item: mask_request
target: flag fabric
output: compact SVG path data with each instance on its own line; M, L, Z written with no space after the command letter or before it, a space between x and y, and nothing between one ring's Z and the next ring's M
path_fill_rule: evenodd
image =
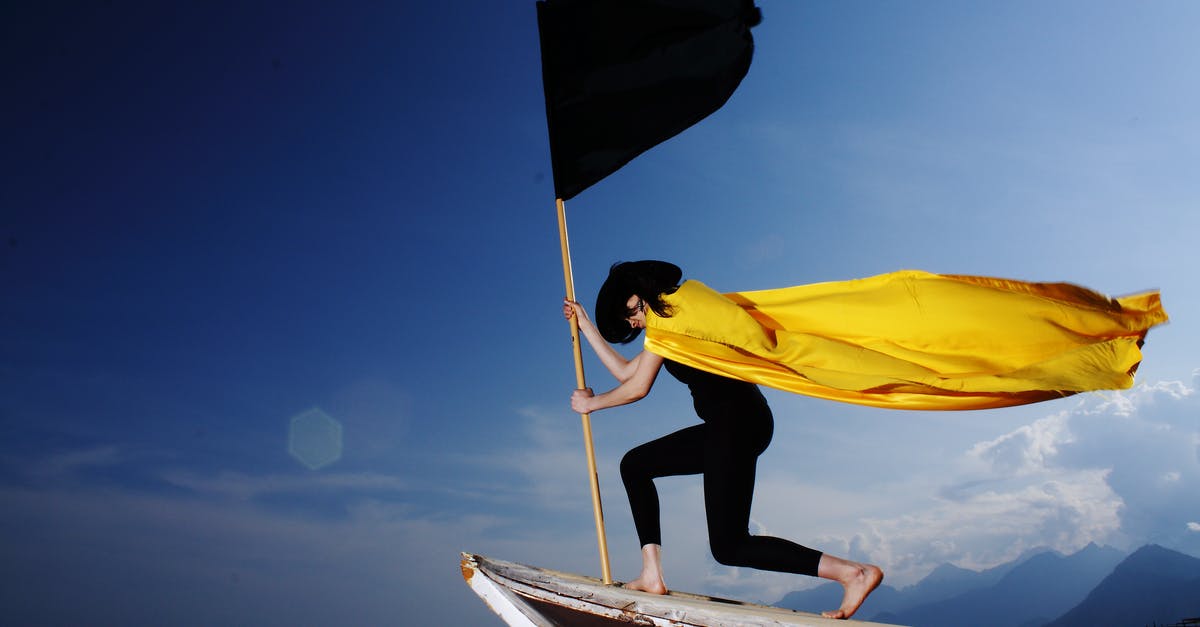
M678 134L720 108L734 92L749 69L753 51L750 29L762 19L752 0L540 0L537 4L545 98L556 197L568 200L650 148Z
M781 289L720 294L696 281L687 281L664 301L672 308L668 318L647 309L645 350L699 369L779 389L827 399L886 408L932 410L982 409L1026 404L1093 390L1129 388L1142 355L1140 349L1149 328L1167 321L1157 290L1114 299L1068 283L1036 283L994 278L901 271L863 279L815 284Z

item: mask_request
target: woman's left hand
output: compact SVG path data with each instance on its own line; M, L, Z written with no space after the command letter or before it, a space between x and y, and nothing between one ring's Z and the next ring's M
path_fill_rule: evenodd
M594 396L593 390L589 388L580 389L574 390L571 397L571 406L573 411L583 414L590 413L590 401Z
M564 317L569 320L574 317L578 320L581 325L590 321L585 309L578 302L563 298L563 309Z

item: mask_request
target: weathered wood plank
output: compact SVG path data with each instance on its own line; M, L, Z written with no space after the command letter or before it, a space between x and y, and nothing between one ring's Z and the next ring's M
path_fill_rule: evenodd
M514 625L579 625L584 627L614 625L641 625L713 627L751 626L758 627L830 627L834 625L877 626L882 624L851 620L847 621L828 619L814 614L726 599L673 591L664 596L623 589L618 585L606 586L598 579L463 553L462 564L464 576L477 593L486 586L472 578L482 576L491 585L504 592L490 592L493 598L503 596L508 607L502 612L491 599L483 599L508 622L505 612L516 615Z

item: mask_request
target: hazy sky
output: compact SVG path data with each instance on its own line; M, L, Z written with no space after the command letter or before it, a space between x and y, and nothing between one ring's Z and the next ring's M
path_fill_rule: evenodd
M567 335L533 2L137 3L113 2L8 4L0 12L4 137L0 237L0 614L18 624L500 624L460 579L458 551L598 576L599 571L579 422L566 403L574 381ZM578 288L588 306L612 261L663 257L719 290L744 290L864 276L904 268L1080 283L1112 295L1159 287L1173 322L1150 332L1137 388L1003 410L957 413L895 412L767 392L778 422L773 445L760 461L753 525L816 548L881 563L892 585L910 585L941 562L985 568L1040 545L1070 553L1092 541L1130 550L1150 541L1200 557L1198 216L1200 137L1194 2L811 2L759 0L764 16L750 73L724 109L567 203ZM771 602L813 580L717 566L708 553L699 478L661 480L667 584L679 589ZM695 422L684 386L662 376L648 400L593 416L615 578L635 576L639 551L616 466L624 449ZM589 355L589 383L604 389L613 383Z

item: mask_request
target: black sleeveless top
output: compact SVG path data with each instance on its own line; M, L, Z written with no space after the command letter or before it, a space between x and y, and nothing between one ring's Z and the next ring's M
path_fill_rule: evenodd
M771 414L765 398L755 384L703 371L668 359L664 359L664 366L670 374L689 388L697 415L706 421L734 416L764 415L769 418Z

